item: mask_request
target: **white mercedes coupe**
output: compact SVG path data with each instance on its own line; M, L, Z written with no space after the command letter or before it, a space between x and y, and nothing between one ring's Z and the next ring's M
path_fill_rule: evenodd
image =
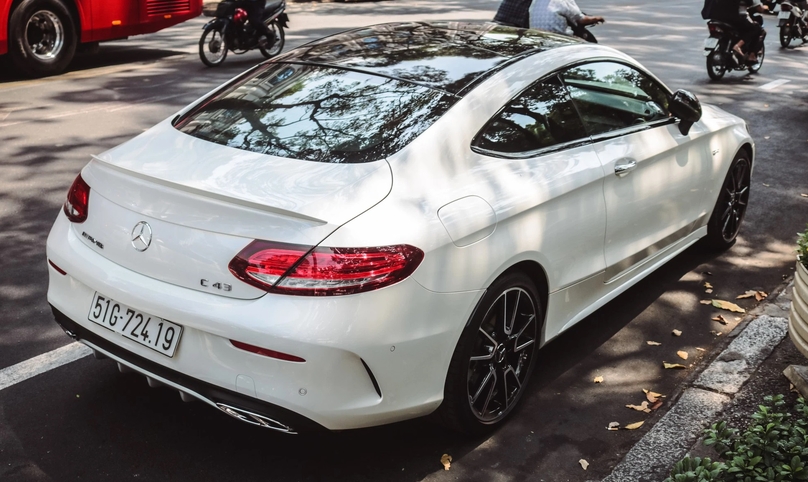
M731 247L739 232L748 201L755 146L744 121L681 91L674 93L635 60L613 49L551 34L496 25L444 22L384 24L350 31L316 41L254 67L134 139L91 159L75 180L48 239L49 303L65 332L125 368L145 374L151 386L169 385L186 400L198 399L242 421L288 433L319 429L340 430L379 425L432 414L451 427L470 433L482 432L506 420L524 393L542 346L699 240L716 249Z

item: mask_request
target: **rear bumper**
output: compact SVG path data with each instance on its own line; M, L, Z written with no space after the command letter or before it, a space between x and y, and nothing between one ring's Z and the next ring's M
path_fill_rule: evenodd
M243 421L282 432L292 434L326 430L323 426L294 412L188 376L132 353L86 329L51 306L55 320L68 335L118 362L127 366L154 380L177 389L223 411L227 414ZM255 417L249 417L246 413L252 413ZM237 414L242 414L245 418L238 417Z

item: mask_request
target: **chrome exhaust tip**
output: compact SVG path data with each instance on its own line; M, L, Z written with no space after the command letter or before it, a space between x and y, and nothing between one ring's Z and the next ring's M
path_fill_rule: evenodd
M245 410L221 403L216 403L216 406L223 412L232 417L247 423L258 426L289 434L297 434L297 432L292 428L268 417Z

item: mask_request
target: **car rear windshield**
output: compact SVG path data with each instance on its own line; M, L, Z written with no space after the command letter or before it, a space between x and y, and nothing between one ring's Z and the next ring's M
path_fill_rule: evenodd
M273 63L262 66L205 100L175 123L175 127L186 134L219 144L254 152L289 158L332 163L360 163L382 159L400 150L439 118L457 100L454 95L406 81L325 66L288 63Z

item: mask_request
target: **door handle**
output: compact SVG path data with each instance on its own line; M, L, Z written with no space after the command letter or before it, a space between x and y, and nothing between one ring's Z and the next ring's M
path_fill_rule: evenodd
M619 177L624 177L632 171L637 167L637 163L634 159L626 158L616 160L614 170L615 174Z

